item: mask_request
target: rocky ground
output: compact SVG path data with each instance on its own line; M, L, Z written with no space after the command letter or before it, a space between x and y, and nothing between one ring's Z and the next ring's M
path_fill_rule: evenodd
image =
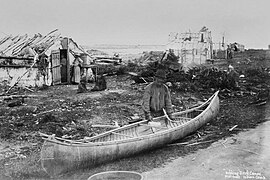
M32 89L34 92L21 88L16 88L10 92L14 95L24 95L23 98L14 98L10 100L8 97L0 96L0 136L1 140L0 151L0 179L44 179L50 177L41 169L39 153L43 142L38 132L41 132L71 139L79 139L85 137L89 137L109 129L103 128L94 127L94 125L115 125L116 123L122 126L129 123L134 115L142 117L143 113L140 106L143 90L146 84L135 83L133 77L127 74L115 75L106 77L108 89L104 91L83 93L77 94L77 85L61 85L36 89ZM265 110L265 101L260 101L258 96L268 83L268 70L264 68L268 66L268 60L254 57L249 54L245 56L240 55L230 62L218 60L213 65L219 69L226 69L229 63L234 65L238 71L244 73L246 78L240 85L240 89L234 90L225 88L220 90L220 95L221 103L220 112L217 118L191 135L176 143L195 143L194 145L180 148L168 147L170 156L157 160L156 155L139 155L137 159L121 160L114 165L110 164L96 168L86 175L92 174L96 172L118 168L118 170L132 170L140 172L144 172L153 168L158 167L170 159L180 155L184 155L206 147L213 142L245 130L252 128L265 121L263 113ZM208 98L218 88L209 88L196 91L191 88L184 89L174 88L182 85L173 83L173 85L179 85L171 87L174 110L178 111L189 107ZM79 176L69 174L69 178L75 179ZM88 83L88 89L90 89L95 85ZM191 83L186 82L185 87L190 87ZM251 62L247 63L246 58L250 58ZM144 159L144 164L138 160ZM127 165L131 161L133 166ZM207 67L212 68L213 64ZM68 179L67 176L62 179Z

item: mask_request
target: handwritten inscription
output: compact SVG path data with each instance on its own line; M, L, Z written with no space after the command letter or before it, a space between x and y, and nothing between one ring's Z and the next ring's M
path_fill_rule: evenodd
M256 172L245 170L247 171L240 171L242 170L237 171L229 170L230 171L226 171L225 174L225 178L240 179L266 179L260 172Z

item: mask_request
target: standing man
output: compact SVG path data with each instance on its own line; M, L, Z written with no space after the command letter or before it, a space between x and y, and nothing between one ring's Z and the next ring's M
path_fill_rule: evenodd
M226 52L227 54L227 59L232 59L232 49L228 44Z
M148 121L152 121L154 116L155 117L156 117L164 115L163 110L164 109L165 109L170 119L172 119L172 108L171 97L170 92L168 88L165 84L166 74L164 70L160 69L156 71L155 80L155 81L146 86L145 91L143 97L143 102L142 107L144 111L145 115L145 117ZM166 121L166 126L168 123L168 121Z

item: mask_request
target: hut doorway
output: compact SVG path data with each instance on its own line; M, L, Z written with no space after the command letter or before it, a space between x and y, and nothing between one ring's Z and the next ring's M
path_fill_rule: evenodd
M67 50L66 49L62 49L60 50L53 50L51 54L52 68L53 84L69 83L68 79L69 75L68 60Z
M68 69L67 54L67 50L65 49L61 49L60 52L60 58L61 70L60 68L61 72L61 83L67 83L68 81L68 73L69 73Z

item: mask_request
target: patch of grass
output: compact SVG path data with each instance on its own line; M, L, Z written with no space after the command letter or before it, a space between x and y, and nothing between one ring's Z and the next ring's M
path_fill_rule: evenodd
M4 164L4 172L5 176L9 177L13 179L18 179L22 180L25 179L29 180L34 179L48 178L48 176L42 168L41 166L39 153L37 152L33 152L26 158L18 158L15 160L10 160Z

